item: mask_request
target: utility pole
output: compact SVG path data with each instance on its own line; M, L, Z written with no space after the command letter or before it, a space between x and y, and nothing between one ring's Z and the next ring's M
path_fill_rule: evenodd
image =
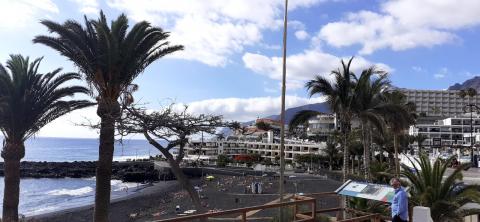
M285 105L286 83L286 54L287 32L288 8L288 0L285 0L284 17L283 43L283 59L282 80L282 84L281 107L281 130L280 135L281 133L280 144L280 169L279 194L279 198L280 202L283 202L284 190L284 180L285 160L284 154L285 132ZM280 209L280 220L281 222L285 221L284 214L284 210L282 206Z
M474 145L473 130L474 132L473 125L473 114L474 110L477 111L480 109L477 105L471 103L466 105L465 104L464 111L465 113L469 111L470 113L470 150L471 162L472 166L475 166L476 164L474 162L474 154L473 156ZM478 168L480 166L477 165Z

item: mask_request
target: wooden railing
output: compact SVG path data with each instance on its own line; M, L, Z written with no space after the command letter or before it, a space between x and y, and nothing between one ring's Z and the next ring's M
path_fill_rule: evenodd
M383 220L390 220L392 219L377 213L368 213L360 211L354 209L337 207L321 209L317 209L317 200L319 200L323 197L333 196L334 197L341 198L336 192L324 192L322 193L313 193L303 194L302 196L294 195L289 201L280 203L271 203L263 205L222 211L205 213L160 220L156 220L155 222L173 222L188 221L200 219L205 219L228 215L240 215L236 218L221 218L225 220L235 220L244 222L248 219L248 212L257 211L274 208L293 206L293 217L291 221L296 222L311 221L315 221L316 215L323 213L337 213L337 222L361 222L366 221L375 222L379 222ZM342 220L340 216L344 211L357 217ZM299 212L298 207L302 205L310 205L310 209L306 212Z
M207 219L209 218L227 215L240 215L240 221L245 222L247 221L247 213L251 211L261 210L275 208L280 208L284 207L293 206L293 217L291 221L296 222L300 222L315 221L316 215L316 201L314 198L303 196L293 196L290 201L286 202L268 204L257 206L227 210L216 212L211 212L173 218L170 219L156 220L156 222L173 222L188 221L200 219ZM300 213L297 207L303 205L310 205L310 209L309 213Z

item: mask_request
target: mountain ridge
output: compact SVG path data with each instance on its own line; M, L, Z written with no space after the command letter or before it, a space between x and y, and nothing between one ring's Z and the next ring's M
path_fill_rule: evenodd
M300 111L307 110L312 110L325 113L331 113L331 112L327 103L325 102L321 102L323 103L318 103L308 104L300 106L289 108L285 110L285 122L288 124L293 118L296 113ZM264 118L276 120L280 120L280 114L276 115L272 115L264 117L261 118ZM243 123L250 125L255 123L255 120L254 120Z
M456 83L448 88L448 90L460 90L464 89L473 88L477 90L478 91L480 91L480 76L476 76L472 78L464 81L463 83Z

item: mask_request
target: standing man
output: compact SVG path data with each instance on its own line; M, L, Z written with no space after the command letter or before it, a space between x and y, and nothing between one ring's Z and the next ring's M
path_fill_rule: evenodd
M391 187L392 186L395 190L395 194L392 203L391 208L392 218L392 222L407 222L408 220L408 197L405 191L401 186L400 180L398 178L394 178L390 180Z

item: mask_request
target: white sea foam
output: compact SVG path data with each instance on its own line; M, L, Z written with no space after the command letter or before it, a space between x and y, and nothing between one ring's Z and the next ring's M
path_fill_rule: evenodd
M85 187L84 187L76 189L58 189L47 192L47 194L57 196L62 195L79 196L87 194L91 192L93 192L93 188L89 186Z
M140 186L142 186L138 183L120 183L122 184L118 184L118 186L113 187L112 190L115 191L127 191L131 188L136 188Z
M115 156L113 157L113 161L118 161L122 162L124 161L137 160L148 159L151 157L148 155L131 155L129 156Z
M31 210L24 212L23 214L27 216L36 215L44 213L51 212L61 209L61 207L59 206L44 206L46 207L35 208Z
M121 184L123 182L120 180L111 180L110 184L112 185L110 186L117 186Z

